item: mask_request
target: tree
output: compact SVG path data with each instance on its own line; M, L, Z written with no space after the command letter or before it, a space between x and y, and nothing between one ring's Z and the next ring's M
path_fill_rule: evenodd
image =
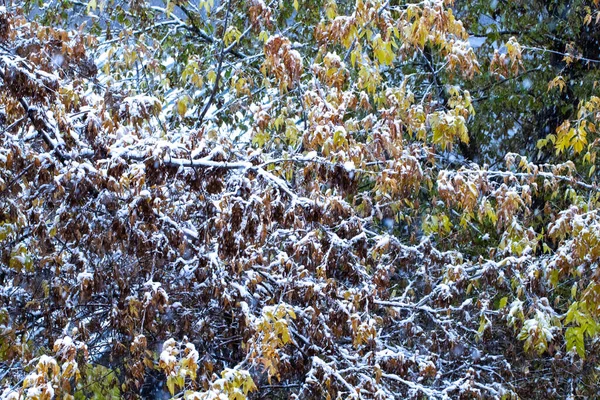
M552 153L559 149L572 148L579 154L589 143L585 135L563 136L562 144L550 135L556 135L558 129L565 121L581 119L579 111L595 93L599 62L597 25L598 5L597 1L563 1L503 2L469 1L458 5L459 14L471 35L471 42L477 45L476 51L482 64L482 73L465 87L472 90L477 112L470 125L474 145L469 149L472 156L487 162L498 162L506 152L528 154L539 162L551 162L564 161L570 157L556 157ZM506 56L511 59L511 68L503 67Z
M0 10L0 106L2 113L0 144L0 314L2 398L158 398L160 390L173 397L190 399L299 398L532 398L534 393L553 398L596 394L600 291L597 269L600 239L594 144L585 150L569 131L594 133L598 99L588 98L576 122L560 123L554 138L544 136L538 147L556 146L547 162L535 164L537 154L517 137L497 147L524 151L503 154L504 165L487 166L480 144L486 134L496 138L507 130L481 131L482 122L510 116L493 110L518 95L510 92L493 101L471 98L471 93L497 90L523 71L526 59L520 37L506 41L506 54L477 58L459 14L476 30L474 19L483 6L475 2L471 9L440 0L411 3L374 0L340 1L97 1L13 2ZM567 83L556 77L546 97L561 104L554 94ZM488 89L480 83L501 73L505 77ZM516 119L538 118L545 112L536 108Z

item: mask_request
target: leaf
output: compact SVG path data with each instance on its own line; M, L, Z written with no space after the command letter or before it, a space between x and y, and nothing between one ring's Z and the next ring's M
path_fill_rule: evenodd
M548 91L556 87L558 87L560 92L562 93L566 86L565 82L562 76L556 76L548 85Z
M566 330L565 336L567 344L566 346L568 351L575 350L579 356L583 359L585 359L585 352L584 337L582 328L578 327L571 327Z
M203 8L207 14L210 14L211 9L214 4L214 0L203 0L205 1L200 1L199 6L199 8Z
M356 65L356 63L358 51L359 50L355 49L351 52L350 56L351 64L354 68Z
M236 390L232 393L229 394L229 399L232 400L246 400L246 396L242 393L238 390Z
M261 31L259 35L259 39L264 43L266 43L269 38L269 34L268 32L263 30L264 31Z
M167 379L167 386L169 391L172 396L174 396L175 392L175 383L176 377L174 376L169 376Z
M254 135L252 140L253 144L257 145L259 148L264 146L270 139L270 134L266 131L259 131Z
M566 150L571 144L572 139L576 133L574 128L569 128L571 124L567 121L561 125L557 130L557 137L555 145L556 153L559 154Z
M242 388L243 392L246 394L257 389L257 388L250 374L247 374L246 378L243 383Z
M225 34L223 39L226 47L233 43L238 41L242 34L235 26L229 26Z
M290 340L290 336L289 331L288 329L285 329L281 331L281 335L283 344L287 344Z
M576 315L577 317L579 303L577 302L573 302L567 311L564 323L567 324L577 320Z
M188 105L189 97L185 96L183 97L177 101L177 113L182 117L184 117L187 111L188 107Z
M207 74L207 78L208 80L211 84L215 82L216 80L216 72L214 70L210 70Z
M293 309L291 308L292 307L288 308L287 312L290 317L295 320L297 318L295 313Z
M337 15L337 5L335 0L329 0L327 1L326 10L326 16L331 20L335 19Z
M479 340L481 340L485 331L488 327L491 327L491 322L486 316L482 314L480 318L480 322L476 338Z
M552 286L555 288L559 281L559 271L555 269L553 269L552 271L551 269L549 276L549 280ZM546 252L546 248L548 248L548 253L549 251L549 249L546 243L543 244L545 254Z
M508 299L508 297L504 297L500 299L498 308L500 309L504 309L506 307Z
M580 153L585 147L587 144L587 134L583 124L581 124L573 136L570 143L575 153L576 154Z

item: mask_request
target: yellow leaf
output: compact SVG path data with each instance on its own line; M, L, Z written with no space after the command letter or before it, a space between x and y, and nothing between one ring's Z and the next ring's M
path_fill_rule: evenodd
M293 309L289 308L288 310L288 314L292 319L296 319L296 315Z
M587 133L583 125L584 124L580 125L575 133L572 138L571 143L572 146L575 153L576 154L580 152L584 149L587 144Z
M208 0L204 1L201 1L199 5L201 7L199 8L204 8L205 12L208 14L210 14L211 9L214 3L214 0Z
M563 93L562 92L566 86L565 82L562 76L556 76L553 80L549 82L548 87L548 91L558 86L561 93Z
M283 344L287 344L290 340L290 336L289 331L286 327L286 329L282 329L281 334Z
M214 83L216 80L216 74L214 70L210 70L207 74L207 78L210 83Z
M569 128L570 124L567 120L557 130L557 137L555 145L556 153L559 154L567 149L571 144L571 140L575 134L575 128Z
M245 394L249 393L248 392L256 390L257 388L251 376L248 374L246 378L243 383L242 389Z
M336 0L329 0L326 7L326 14L329 19L332 20L337 16L337 5L335 1Z
M226 46L228 46L232 43L237 42L241 36L241 32L234 26L230 26L227 30L224 36L224 42Z
M175 377L171 376L170 375L167 379L167 386L171 395L173 396L175 392Z
M245 396L240 392L236 390L232 393L230 393L229 398L231 400L246 400L246 396Z
M187 111L188 99L188 97L187 96L182 98L177 101L177 110L178 114L182 117L184 117Z

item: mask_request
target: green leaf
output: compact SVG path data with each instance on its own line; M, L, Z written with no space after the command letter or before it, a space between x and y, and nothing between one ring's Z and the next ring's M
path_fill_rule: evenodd
M500 309L504 309L506 307L508 299L508 297L504 297L500 299L498 308Z
M567 328L565 336L567 343L567 350L572 352L573 348L581 358L585 360L585 349L584 340L583 329L579 327L571 327Z
M578 302L573 302L575 303L572 303L568 310L566 314L565 321L564 323L567 324L577 320L576 316L578 312L579 314L578 307Z

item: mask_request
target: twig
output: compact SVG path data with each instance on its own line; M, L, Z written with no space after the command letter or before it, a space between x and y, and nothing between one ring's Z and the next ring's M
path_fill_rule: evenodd
M216 72L215 82L209 98L203 108L201 113L199 117L199 121L198 125L202 125L205 116L214 100L219 87L220 79L224 56L225 55L224 36L227 30L229 22L229 16L231 5L231 0L229 0L228 3L225 17L223 37L221 41L221 46L217 69Z

